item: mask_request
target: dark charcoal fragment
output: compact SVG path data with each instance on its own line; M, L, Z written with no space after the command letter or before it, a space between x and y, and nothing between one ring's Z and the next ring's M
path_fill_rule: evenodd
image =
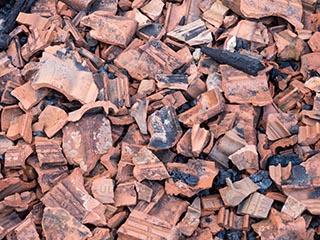
M299 130L299 129L298 125L295 125L290 128L290 133L293 134L298 134Z
M174 169L170 174L173 179L174 182L178 182L176 181L182 180L182 181L190 186L194 186L198 183L199 179L199 177L193 175L180 172L178 169Z
M46 137L46 136L45 132L41 131L34 131L33 133L32 131L32 136L42 137Z
M313 106L311 105L306 104L302 106L302 110L312 110Z
M251 231L247 232L247 240L257 240L257 235L253 230L249 230Z
M269 175L268 171L261 171L255 174L251 174L250 176L250 179L259 186L258 192L259 191L261 193L265 193L268 188L272 185L272 181L269 177Z
M237 171L233 169L229 169L225 170L226 169L220 169L218 175L215 177L214 182L214 188L218 189L226 186L226 178L230 178L232 182L234 182L240 180L241 180L242 176L241 177L241 172Z
M291 162L293 166L302 163L302 161L297 154L291 153L290 154L286 154L282 155L280 154L274 155L268 158L268 165L277 165L280 163L282 167L286 167L287 166L289 162Z
M236 38L236 45L235 50L239 51L241 49L250 50L250 44L251 46L250 42L240 38Z
M223 64L227 64L231 66L248 74L252 75L257 76L259 71L265 68L263 64L257 59L252 58L246 55L241 54L237 52L231 52L226 50L216 49L210 48L205 46L201 48L202 52L209 56L214 60L218 62Z

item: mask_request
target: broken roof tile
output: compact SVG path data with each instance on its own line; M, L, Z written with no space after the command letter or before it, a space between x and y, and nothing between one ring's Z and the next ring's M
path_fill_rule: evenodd
M320 124L318 121L315 125L309 126L308 125L304 126L299 126L298 139L298 143L302 145L308 145L316 143L320 138Z
M63 134L63 145L62 143L63 152L68 160L69 164L80 165L83 172L88 173L94 168L97 162L101 155L107 153L113 143L112 141L111 128L109 120L105 116L101 114L96 114L98 115L86 116L81 119L76 123L69 122L62 130ZM92 124L94 121L94 125Z
M161 16L162 10L164 6L164 4L162 0L151 0L151 1L147 3L147 4L140 8L142 12L148 16L151 20L155 21Z
M78 100L83 104L93 102L96 100L98 93L98 89L94 82L94 80L91 72L86 68L76 61L68 57L60 58L56 56L52 55L48 53L44 53L40 61L42 64L39 71L36 76L32 83L32 87L35 89L39 89L44 87L53 89L61 93L67 97L70 101L74 100Z
M223 23L224 18L226 14L229 9L219 0L213 3L210 8L205 11L202 16L202 18L217 28L219 28Z
M158 74L156 75L157 85L159 89L161 89L166 88L180 90L187 90L189 85L188 78L187 74Z
M62 153L62 149L60 145L62 141L57 141L51 140L51 141L45 138L41 138L37 137L35 140L35 147L38 159L41 167L44 165L63 165L67 164L67 161Z
M287 137L295 133L293 129L297 127L297 119L295 115L293 114L285 113L282 112L278 113L274 113L268 114L266 130L267 136L269 140L274 141L282 138Z
M233 183L232 182L228 177L226 180L227 186L223 188L219 189L220 194L223 201L226 206L236 206L242 202L245 198L259 189L259 186L252 182L250 178L247 177L239 181L237 181Z
M120 16L112 16L104 15L100 13L94 13L89 15L82 18L80 23L93 29L90 32L90 36L95 39L108 44L115 45L122 47L126 47L130 42L137 29L138 24L135 20L128 18Z
M177 224L177 227L181 233L187 236L191 236L197 228L200 222L201 210L200 198L198 197L197 197L188 208L186 214L182 220Z
M147 113L149 102L150 101L144 98L142 101L138 101L135 103L133 105L130 110L130 116L132 116L135 120L139 128L141 133L146 135L147 133L148 135L147 126Z
M192 152L194 155L194 156L198 157L202 151L208 143L210 138L210 131L209 131L204 128L200 128L200 124L194 124L191 131L191 144Z
M153 189L142 183L138 182L136 182L135 185L136 190L138 195L138 199L141 200L143 200L150 203L153 195Z
M6 235L8 233L21 223L21 220L18 215L14 210L10 209L5 209L0 212L0 227L1 231L0 234L0 238L4 238Z
M36 226L32 219L28 218L22 222L11 232L7 235L7 239L28 240L27 239L41 240L40 239L40 238L36 228Z
M62 208L58 207L45 207L44 211L42 223L43 231L45 238L49 240L53 240L55 239L60 240L68 238L75 239L86 239L92 236L91 231L77 219L73 216L66 210Z
M6 135L10 140L17 140L21 138L28 143L32 143L32 125L33 115L31 111L28 111L28 112L20 116L19 116L10 122L10 125Z
M95 199L88 194L84 187L84 180L80 168L76 168L70 175L62 180L43 196L41 200L46 207L55 208L63 208L63 211L67 211L75 218L83 224L90 223L96 226L102 226L106 224L106 220L104 214L105 206Z
M234 153L228 157L237 167L239 170L250 169L254 169L259 170L258 154L255 145L247 145L242 148L241 148Z
M18 145L9 147L6 152L5 154L5 158L4 167L16 169L25 168L25 161L33 152L33 151L32 147L28 144L20 144Z
M179 115L179 121L190 127L195 124L199 124L207 120L212 117L213 117L222 111L224 107L224 100L221 94L218 89L213 89L211 90L206 92L200 95L200 96L195 106L184 112L180 114Z
M221 208L220 209L218 213L217 221L220 226L225 228L228 229L248 230L249 228L249 215L240 216L235 214L231 209Z
M130 181L132 182L119 183L116 188L114 194L115 207L116 206L118 207L123 206L131 206L136 204L137 202L137 194L135 190L135 183L134 181Z
M286 200L284 205L283 206L281 210L281 212L286 214L290 216L295 219L295 218L299 217L306 208L305 204L304 204L293 197L289 195Z
M230 102L235 103L250 103L256 106L264 106L272 103L272 99L270 91L268 86L268 82L267 77L265 73L261 73L255 77L249 75L228 65L220 65L220 69L222 77L222 88L224 92L226 97Z
M150 115L148 122L148 129L151 135L150 144L149 142L149 147L155 149L167 149L174 146L180 138L182 134L182 131L176 115L175 111L172 107L166 106L157 111Z
M4 132L0 132L0 155L6 154L5 153L8 149L14 145L14 143L5 136Z
M93 180L91 188L92 193L95 199L96 199L99 201L104 204L113 204L114 202L114 184L113 179L111 179L103 176Z

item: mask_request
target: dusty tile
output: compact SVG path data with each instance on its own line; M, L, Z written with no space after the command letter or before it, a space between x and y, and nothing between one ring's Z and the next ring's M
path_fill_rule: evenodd
M306 206L302 203L291 196L288 196L283 207L282 206L281 212L286 214L290 216L295 219L301 215L302 213L306 208Z
M176 146L177 153L182 155L186 157L193 157L192 149L191 138L192 134L192 130L190 129L188 129L182 137L181 137Z
M153 192L152 188L151 188L146 185L142 183L136 182L135 185L136 190L138 195L138 199L141 200L143 200L147 202L150 202L153 194Z
M58 107L48 105L40 114L38 120L39 124L43 125L43 130L49 138L53 137L57 132L63 128L63 127L67 122L67 113L62 109Z
M60 145L61 141L50 140L45 138L36 138L35 141L35 148L39 162L41 167L45 165L66 165L67 161L62 153L62 149Z
M188 209L185 216L177 225L177 227L181 233L187 236L191 236L197 228L200 222L201 210L200 198L198 197L197 197L188 208Z
M31 190L32 189L37 185L36 181L28 182L26 182L17 177L8 177L4 179L0 179L0 200L1 200L5 197L15 193L18 193Z
M150 144L149 142L149 147L153 149L167 149L174 146L180 138L182 134L182 131L176 115L175 110L171 107L166 106L150 115L148 122L148 129L151 135Z
M294 128L297 128L297 119L295 115L293 114L289 114L281 112L279 113L273 113L268 115L267 122L266 131L268 139L272 141L277 140L281 138L287 137L293 134L294 132Z
M141 11L147 15L151 20L156 21L161 15L164 5L163 1L161 0L152 0L149 2L141 8Z
M241 148L234 153L228 157L237 167L239 170L250 169L255 169L259 170L259 162L258 153L255 145L248 145L242 148Z
M211 6L211 7L204 12L202 16L204 20L205 20L217 28L219 28L223 23L224 18L226 14L229 9L220 1L215 1Z
M168 163L167 168L171 176L171 178L167 180L165 184L166 192L168 194L178 195L179 194L189 197L191 197L196 194L203 190L211 188L213 180L218 173L218 169L216 168L215 163L211 161L197 160L190 159L187 164L179 163Z
M309 126L301 126L299 127L298 138L298 143L302 145L308 145L316 143L320 138L320 124L318 121L315 125Z
M155 86L155 81L151 79L147 79L149 80L143 80L141 81L139 86L138 91L137 93L140 94L144 94L148 95L154 92L156 87Z
M73 216L66 210L62 208L58 207L47 207L44 209L44 213L42 222L43 232L46 239L51 240L55 239L60 240L69 238L74 239L86 239L92 236L91 231L77 219Z
M102 226L106 224L106 220L104 214L105 206L95 199L88 194L84 187L84 180L80 168L76 168L70 175L62 180L56 185L47 193L43 196L41 200L46 207L55 208L63 208L63 212L67 211L75 218L79 221L84 224L88 223L92 224L96 226Z
M218 225L218 215L213 215L213 214L206 217L202 217L201 220L201 224L200 222L201 229L209 229L210 235L212 240L212 235L215 235L223 229L223 228ZM201 240L201 238L198 239Z
M21 145L12 146L8 148L6 152L4 157L5 157L4 167L16 169L25 168L25 161L33 152L33 150L31 146L27 144L19 144Z
M146 99L141 100L143 101L139 101L135 103L134 103L130 110L130 114L135 120L142 134L148 134L147 127L147 112L149 101Z
M122 183L118 184L115 190L114 195L115 206L119 207L120 206L128 206L135 205L137 202L137 194L135 190L135 182L129 182L125 183Z
M75 165L80 165L83 172L88 173L93 169L101 155L107 153L112 145L111 127L109 121L106 117L101 114L90 116L86 116L76 123L69 122L62 130L63 134L63 143L62 145L63 151L69 163ZM96 124L92 125L93 121Z
M311 90L316 92L320 92L320 77L314 76L316 77L312 77L307 80L304 85Z
M243 15L248 18L254 18L258 19L269 16L276 16L284 18L298 29L303 29L303 24L301 23L303 11L301 1L297 0L291 0L285 3L279 0L272 3L266 0L259 1L241 0L240 3L240 10Z
M250 103L256 106L262 106L266 105L271 104L272 100L271 94L268 87L268 82L266 74L262 73L255 77L249 75L227 65L220 65L220 69L222 77L222 88L224 92L227 99L232 103Z
M145 147L143 147L140 151L133 155L132 161L135 165L133 172L134 177L140 182L143 180L156 180L160 181L169 178L170 176L166 168L162 162L149 150Z
M30 205L34 203L37 199L36 194L33 192L22 192L21 194L17 193L14 194L6 197L4 199L2 202L3 205L10 208L10 207L14 208L17 212L21 212L28 211L28 208L30 208Z
M93 180L91 190L94 198L104 204L113 204L114 202L114 184L113 179L112 179L105 177L100 177Z
M258 185L257 185L251 181L251 179L247 177L239 181L232 183L230 179L228 178L226 179L227 187L220 189L219 190L221 197L223 201L226 206L236 206L242 202L245 198L259 189Z
M32 125L33 115L31 111L28 111L28 112L16 118L10 122L10 125L6 135L10 140L16 140L22 137L25 142L30 143L32 142Z
M262 194L255 192L247 199L241 203L238 207L238 213L243 214L247 214L252 217L255 218L267 218L273 202L273 199L267 197Z
M14 145L14 143L6 137L4 132L0 132L0 155L6 154L5 153L8 149Z
M35 223L31 219L27 219L22 222L10 233L7 236L8 240L9 239L13 238L11 239L24 240L32 239L36 240L40 240L39 234L38 234Z
M156 75L157 85L159 89L161 89L166 88L180 90L184 90L186 91L189 85L188 78L189 77L185 74L158 74Z
M113 80L108 78L107 83L107 88L105 91L106 98L115 105L120 108L120 107L124 106L129 107L131 106L130 102L129 93L129 78L124 75L116 74L116 76Z
M221 94L218 89L214 89L200 95L197 102L195 106L188 110L180 114L179 115L179 121L190 127L195 124L199 124L207 120L212 117L213 117L222 111L224 107L224 102L223 98Z
M2 210L0 214L0 225L1 229L0 238L2 238L3 239L6 235L8 233L21 223L21 220L18 215L14 210L10 209L5 209L7 210Z
M42 64L39 71L36 76L32 83L32 87L35 89L39 89L44 87L51 88L55 90L60 92L67 97L69 101L77 100L84 104L85 103L95 102L98 94L98 89L94 82L94 80L91 72L89 72L87 68L83 67L79 67L79 63L73 59L66 56L59 58L53 55L46 53L45 52L40 60Z
M245 215L243 216L237 215L230 209L221 208L218 213L218 216L217 221L219 225L219 226L229 229L248 230L250 225L249 224L249 215Z
M108 44L115 45L123 47L126 47L130 42L137 29L138 25L136 21L129 18L124 17L120 16L115 16L99 15L99 13L93 13L81 19L81 23L86 26L92 28L90 32L91 37L97 40Z
M88 240L111 240L112 238L111 233L110 235L110 230L107 228L102 228L98 227L96 228L92 231L92 235L94 236L88 238Z

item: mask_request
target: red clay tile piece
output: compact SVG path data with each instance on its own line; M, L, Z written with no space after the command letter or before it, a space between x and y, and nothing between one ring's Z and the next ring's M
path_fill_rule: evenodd
M194 124L191 131L191 140L192 152L195 157L198 157L202 151L204 147L208 144L210 137L210 132L204 128L200 128L200 124Z
M126 211L121 211L117 213L109 219L108 218L107 226L110 228L115 229L113 228L118 228L121 224L122 223L124 222L127 217L127 215L128 215Z
M264 17L273 16L277 16L286 19L290 23L297 29L303 29L303 24L301 23L302 19L303 11L302 5L300 0L290 0L289 2L285 2L278 0L272 3L266 0L259 1L241 0L240 3L240 10L243 15L248 18L254 18L259 19Z
M157 85L159 89L161 89L166 88L180 90L184 90L186 91L189 85L188 78L189 77L185 74L158 74L156 75Z
M85 10L95 1L93 0L82 0L78 1L74 0L62 0L62 2L63 2L69 6L79 11L84 10Z
M226 229L230 229L247 230L250 228L249 221L249 215L240 216L235 214L232 210L224 208L220 208L219 212L218 213L217 221L219 225L220 226L225 228Z
M246 145L245 147L241 148L234 153L228 157L237 167L239 170L250 169L254 169L259 170L258 153L255 145Z
M35 193L33 192L22 192L21 194L17 193L14 194L6 197L4 199L2 202L3 205L10 208L10 207L14 208L17 212L22 212L27 211L30 206L31 205L37 201L37 197Z
M149 80L142 80L139 85L139 87L137 93L140 94L144 94L149 95L154 92L156 88L155 83L156 82L152 79L147 79Z
M45 207L44 211L42 223L43 233L46 239L52 240L74 239L84 240L92 236L91 231L76 218L70 214L67 210L59 207Z
M174 146L180 138L182 134L182 131L176 115L175 111L172 107L166 106L157 111L150 115L148 122L148 129L151 135L150 144L149 142L149 147L153 149L167 149Z
M14 145L14 143L6 137L4 132L0 132L0 155L6 154L5 153L8 149Z
M214 2L209 9L208 9L203 13L202 18L217 28L219 28L223 23L224 18L229 9L219 0Z
M103 108L107 116L109 114L110 110L112 110L116 113L118 112L118 108L112 103L108 101L96 101L98 102L94 102L85 104L79 109L68 113L68 116L67 121L71 122L75 122L79 121L84 114L88 111L92 109L99 108Z
M167 164L167 168L169 172L173 177L167 180L165 184L166 193L176 195L180 194L189 197L191 197L203 190L211 188L213 180L218 173L218 168L216 167L214 162L201 160L189 159L187 164L173 162Z
M284 205L283 206L281 210L281 212L286 214L289 216L290 216L295 219L301 215L305 210L306 208L305 204L304 204L296 199L289 195L286 200Z
M35 140L35 148L39 162L41 167L45 165L66 165L67 161L62 153L61 142L62 141L49 140L45 138L38 138L38 136Z
M311 70L320 71L320 63L315 59L318 59L320 56L320 52L316 52L312 53L309 53L302 56L301 57L301 67L300 71L303 75L305 80L306 79L308 79L312 76L310 76L310 72Z
M63 145L62 143L63 152L67 159L69 164L80 165L83 172L88 173L94 168L97 162L101 155L107 153L112 145L111 127L109 120L105 116L101 114L90 116L86 116L76 123L69 122L62 130L63 134ZM96 124L92 125L93 121Z
M222 111L224 107L224 102L223 98L221 94L218 89L214 89L200 95L197 102L195 106L188 110L180 114L179 115L179 121L190 127L195 124L199 124L203 122L216 115Z
M147 3L147 4L140 8L142 12L152 20L154 21L158 20L158 19L161 15L163 8L165 4L160 0L151 0L151 1Z
M98 89L94 82L94 80L91 72L90 72L85 68L79 68L78 63L70 58L66 57L59 58L53 55L46 53L44 53L40 61L42 64L39 71L36 76L32 83L32 87L35 89L39 89L44 87L51 88L55 90L60 92L67 97L69 101L76 100L80 101L82 104L87 103L93 102L96 100L98 93Z
M272 154L276 154L278 149L279 148L283 148L292 147L296 144L298 140L298 136L297 135L293 135L293 136L286 138L280 139L270 145L270 149L272 153Z
M191 237L188 238L191 240L200 240L204 239L209 240L213 240L213 236L212 238L213 233L208 229L210 228L198 228Z
M139 128L141 133L146 135L147 133L148 135L147 126L147 111L149 103L149 101L145 99L141 100L143 101L138 101L135 103L133 105L130 110L130 116L132 116L135 120Z
M267 120L266 133L269 140L274 141L283 138L288 137L293 134L292 133L292 129L296 126L298 122L296 117L294 114L290 114L281 112L279 113L275 113L269 114Z
M283 31L278 33L274 33L274 39L278 50L278 54L279 58L284 60L293 59L297 61L300 60L301 55L302 55L308 52L308 48L307 44L294 33L287 29Z
M126 47L130 42L137 29L138 25L136 21L129 18L124 17L120 16L112 16L104 15L101 13L93 13L82 18L80 23L93 29L89 32L91 37L99 41L112 45L116 45L122 47Z
M311 90L318 93L319 91L320 93L320 77L314 76L316 77L312 77L307 80L304 85Z
M11 121L10 124L10 126L7 132L6 136L13 141L18 139L21 138L28 143L31 143L32 141L32 125L33 115L31 111L28 111L28 112Z
M27 82L21 86L14 89L11 93L13 96L19 100L25 110L29 110L41 101L48 93L48 89L40 89L36 91L31 87L31 82Z
M191 139L192 133L192 129L188 129L182 137L181 137L176 146L177 153L182 155L186 157L193 157L192 148Z
M320 138L320 123L318 122L314 124L316 125L308 126L309 125L299 127L298 138L298 143L302 145L306 145L315 144Z
M253 229L261 238L261 240L278 239L291 239L293 238L299 240L312 239L314 234L313 229L307 230L307 225L303 217L299 217L294 220L290 217L277 211L276 209L272 208L268 219L255 223L251 225Z
M27 240L29 239L40 240L40 238L36 228L36 226L32 219L29 218L20 223L14 230L7 235L7 239L10 240Z
M107 88L105 93L107 97L106 98L115 105L120 108L120 107L124 106L129 107L131 106L130 102L129 93L129 82L128 77L119 74L115 79L108 79L107 82Z
M137 202L137 194L135 190L135 183L136 182L133 181L129 182L121 183L117 185L115 190L114 195L115 206L119 207L122 206L131 206L136 204Z
M62 109L58 107L48 105L40 114L38 120L39 124L43 125L43 130L49 138L53 137L57 132L63 128L63 127L67 122L67 113Z
M200 198L198 197L197 197L188 208L188 209L185 216L184 217L177 225L177 227L181 233L187 236L191 236L197 228L200 222L201 210Z
M27 144L19 144L21 145L12 146L8 148L5 154L5 158L4 167L8 168L17 169L25 168L25 161L33 152L33 150L31 146Z
M156 180L160 181L169 178L170 176L167 170L162 162L149 150L145 147L142 147L140 151L133 155L132 161L135 165L133 172L134 177L140 182L143 180Z
M138 199L141 200L145 201L150 203L152 198L153 192L152 188L151 188L144 184L139 182L136 182L135 185L136 190L138 195Z
M1 228L0 237L2 239L4 239L6 235L21 223L21 220L17 213L14 210L10 209L4 209L6 210L2 210L0 214L0 230Z
M110 235L110 230L107 228L102 228L99 227L95 228L92 232L93 236L89 237L88 240L111 240L112 238L111 233Z
M88 44L77 28L74 25L70 19L71 18L65 17L64 16L64 20L65 26L63 30L69 32L74 37L76 46L81 46L79 47L87 46Z
M28 182L26 182L17 177L6 177L8 178L1 179L0 182L0 200L4 199L3 198L13 194L31 190L32 189L37 185L36 181Z
M27 163L29 165L35 170L38 176L37 181L38 179L38 183L40 186L42 193L44 193L48 191L59 181L67 176L68 176L68 167L65 165L61 166L58 165L54 166L50 165L45 165L41 167L40 166L39 160L34 156L32 158L32 156L28 158Z
M5 131L4 132L8 130L10 126L11 121L23 115L24 113L19 107L18 105L9 105L11 106L6 106L2 109L1 114L1 131Z
M238 213L243 214L247 214L251 217L256 218L267 218L268 215L274 200L265 196L264 195L257 192L255 192L247 199L241 203L238 207Z
M312 37L309 39L308 44L313 52L319 52L320 50L319 39L320 41L320 33L318 32L314 32L316 33L313 33Z
M104 204L113 204L114 202L114 184L113 179L112 179L105 177L102 176L93 180L91 188L92 193L94 198Z
M267 77L265 73L261 73L255 77L247 74L230 66L226 65L220 65L220 69L222 77L222 88L224 92L227 99L232 103L250 103L256 106L264 106L272 103L272 99L270 91L269 92Z
M62 180L56 185L47 193L43 196L41 200L46 207L55 208L62 208L79 221L84 224L88 223L92 224L96 226L103 226L107 223L104 214L105 206L95 199L88 194L84 187L84 180L80 168L76 168L70 175Z
M203 217L202 216L200 225L201 229L209 229L210 235L212 240L212 236L215 235L223 229L218 223L218 215L215 215L213 214L206 217ZM201 240L201 239L202 238L198 239Z
M215 194L213 195L209 195L201 197L201 199L202 213L201 211L202 216L209 215L205 213L211 213L217 211L224 206L223 202L219 194Z
M243 179L233 183L231 181L228 177L226 180L227 186L223 188L219 189L220 194L223 201L226 206L236 206L240 204L245 198L259 189L259 186L252 182L250 178L247 177Z
M184 42L191 46L204 44L209 43L213 40L213 38L210 30L207 29L204 22L200 19L196 20L182 26L178 25L171 31L167 33L167 36L173 39ZM193 32L197 32L197 34L196 35L190 34Z

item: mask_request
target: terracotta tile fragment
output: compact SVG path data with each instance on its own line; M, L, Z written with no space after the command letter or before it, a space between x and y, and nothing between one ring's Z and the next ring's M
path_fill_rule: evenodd
M110 228L117 228L122 224L127 217L127 215L128 215L126 211L122 211L117 213L108 220L107 225Z
M213 3L209 9L204 12L202 16L204 20L205 20L217 28L219 28L223 23L223 22L225 15L229 9L220 1L217 1Z
M257 185L251 181L251 179L247 177L239 181L232 183L230 179L228 178L226 179L227 187L220 189L219 190L221 197L223 201L226 206L236 206L242 202L245 198L259 189L258 185Z
M305 53L307 53L308 49L307 44L294 33L288 29L281 32L273 34L278 51L278 56L282 59L286 60L289 59L293 59L297 61L299 60L301 56Z
M86 46L88 45L86 41L79 31L74 25L70 19L71 18L65 17L64 18L64 22L65 24L64 31L66 31L68 32L74 37L76 45L81 47Z
M317 71L318 73L320 70L320 64L317 60L320 56L320 52L316 52L312 53L309 53L302 56L301 57L301 68L300 70L304 77L304 79L307 79L311 77L310 75L310 71L313 70Z
M77 100L84 104L85 103L95 102L98 94L98 89L94 82L93 78L92 73L85 68L79 68L76 61L71 59L67 57L59 58L53 55L46 53L44 53L40 61L42 64L40 69L38 73L32 83L32 87L35 89L39 89L44 87L51 88L55 90L60 92L67 97L69 101Z
M82 24L93 29L90 32L91 37L97 40L108 44L115 45L122 47L126 47L128 45L136 31L138 24L136 21L129 18L119 16L115 16L99 15L99 13L94 13L80 19Z
M23 138L24 141L28 143L31 143L32 141L32 125L33 115L30 111L18 117L10 122L10 125L6 135L10 140L16 140L20 138Z
M218 223L218 215L213 215L213 214L206 217L202 217L201 220L201 224L200 222L201 229L209 229L210 235L212 240L212 235L215 235L223 229ZM201 240L201 238L198 239Z
M18 193L28 191L32 189L37 185L36 181L28 182L26 182L17 177L6 177L8 178L0 179L0 200L1 200L5 197L11 195L15 193Z
M14 145L14 143L10 140L7 138L6 137L4 133L2 132L0 132L0 155L6 154L5 153L8 149Z
M189 197L191 197L196 194L203 190L211 188L213 180L218 173L218 169L216 168L215 163L211 161L197 160L189 159L187 164L179 163L168 163L167 168L172 178L168 179L165 184L166 193L176 195L180 194Z
M238 207L238 213L243 214L247 214L252 217L255 218L267 218L273 202L273 199L267 197L262 194L255 192L247 199L241 203Z
M232 103L250 103L256 106L264 106L272 103L272 98L269 90L268 85L267 77L265 73L260 73L258 76L254 77L241 71L231 67L227 65L220 65L220 69L222 77L222 88L224 92L227 99Z
M1 131L6 131L9 129L11 121L19 117L20 116L22 116L24 112L20 109L18 105L10 105L12 106L7 106L2 109L1 114Z
M91 188L92 193L95 199L96 199L102 203L105 204L113 204L114 202L114 183L112 179L105 177L100 177L93 180Z
M31 146L27 144L19 144L21 145L12 146L8 148L5 154L5 158L4 167L16 169L25 168L25 161L33 152L33 150Z
M302 213L306 208L306 206L302 203L291 196L289 195L286 200L284 205L281 210L281 212L286 214L290 216L295 219L301 215Z
M151 188L146 185L142 183L136 182L135 185L136 190L138 195L138 199L141 200L148 202L150 202L153 194L153 192L152 188Z
M7 235L7 239L27 240L29 239L40 240L40 238L36 228L36 226L32 219L29 218L20 223L12 232Z
M308 43L309 46L313 52L319 52L320 50L319 40L320 40L319 38L320 36L319 32L315 32L309 40Z
M160 0L152 0L149 2L141 8L141 11L148 16L151 20L155 21L161 16L162 10L164 6L164 3Z
M36 172L38 176L37 181L38 179L38 183L40 186L42 193L44 193L48 191L60 180L68 176L68 167L65 165L58 165L54 166L50 165L45 165L41 167L40 166L39 160L34 156L33 158L32 156L28 158L27 163L29 165L33 167Z
M114 79L108 79L107 82L107 89L105 90L106 98L108 100L119 108L123 106L129 107L131 106L130 102L129 93L129 82L128 78L124 75L119 75Z
M150 144L149 142L149 147L155 149L167 149L175 145L182 135L182 131L176 115L175 110L171 107L166 106L150 115L148 122L148 129L151 135Z
M320 77L315 77L317 76L313 77L312 77L307 80L304 85L311 90L315 92L320 92Z
M141 81L139 86L138 91L137 93L140 94L144 94L148 95L154 92L155 90L155 81L151 79L147 80L143 80Z
M271 3L266 0L260 1L256 1L252 2L248 0L240 0L240 10L243 15L248 18L254 18L258 19L269 16L277 16L281 17L285 19L294 26L298 29L302 29L303 25L301 22L303 11L301 1L297 0L290 0L289 2L277 1Z
M237 167L239 170L250 169L254 169L259 170L258 154L255 145L248 145L240 149L228 157Z
M221 94L218 89L214 89L200 95L200 97L199 97L196 105L190 109L184 112L179 115L179 121L190 127L195 124L199 124L203 122L216 115L222 111L224 107L224 101Z
M115 190L114 195L115 206L119 207L122 206L128 206L135 205L137 202L137 194L135 190L135 182L129 182L125 183L122 183L118 184Z
M158 74L156 75L157 85L159 89L167 88L171 89L184 90L186 91L189 85L188 78L189 77L185 74Z
M6 197L4 199L2 202L3 205L10 208L10 207L14 208L17 212L22 212L27 211L31 204L32 205L37 199L36 194L33 192L22 192L21 194L17 193L14 194Z
M112 145L111 127L109 121L106 117L101 114L99 114L92 116L86 116L76 123L69 122L62 130L63 134L63 141L62 145L63 151L69 163L75 165L80 165L83 172L88 173L93 169L101 155L107 153ZM92 125L93 121L96 124Z
M197 228L200 222L201 210L200 198L198 197L197 197L188 208L188 209L185 216L177 225L177 227L181 233L187 236L191 236Z
M229 229L248 230L249 228L249 215L240 216L235 214L232 210L224 208L221 208L219 211L217 219L218 224L222 227Z
M72 112L68 113L68 116L67 121L71 122L75 122L79 121L84 114L88 111L92 109L99 108L103 108L107 116L109 114L110 110L110 109L116 113L117 111L118 113L118 108L112 103L108 101L96 101L98 102L94 102L85 104L79 109Z
M200 128L200 124L196 124L192 126L191 137L192 152L196 157L199 156L203 149L207 144L209 140L210 136L210 132L207 130L203 128Z
M44 212L42 223L43 232L45 237L49 240L58 239L60 240L69 238L74 239L86 239L92 236L92 232L77 219L73 216L66 210L62 208L58 207L45 207Z
M224 206L223 202L219 194L213 194L215 195L210 195L201 197L202 214L203 216L203 212L211 212L219 210L220 208Z
M284 214L282 214L273 208L272 208L268 219L259 222L251 225L254 231L260 236L262 240L273 239L283 239L287 238L291 239L292 238L301 240L306 239L313 239L313 233L310 228L307 232L307 226L305 221L303 217L299 217L294 220L290 217Z
M89 223L98 226L102 226L106 224L106 220L103 214L105 210L105 206L98 201L91 197L84 188L84 180L80 168L76 168L70 175L62 180L56 185L47 193L43 196L41 200L46 207L55 208L63 208L63 212L67 211L75 218L79 221L84 224ZM61 213L61 210L58 211Z
M8 233L21 223L21 220L18 215L14 210L10 209L6 209L6 210L1 211L0 216L0 227L1 231L0 234L0 238L3 239L6 235Z
M177 153L182 155L186 157L193 157L192 149L191 138L192 134L192 130L190 129L188 129L182 137L181 137L176 146Z
M149 101L145 99L142 100L137 102L131 107L130 114L135 120L142 134L148 134L147 127L147 111L149 103Z
M274 141L292 135L293 131L293 128L297 127L297 119L295 115L293 114L289 114L281 112L279 113L273 113L268 115L267 122L266 130L267 136L269 140Z
M102 228L98 227L96 228L92 231L92 235L94 236L88 238L88 240L111 240L112 238L110 232L111 231L107 228Z
M62 149L60 145L60 143L62 142L53 140L51 141L45 138L36 138L35 141L35 147L38 159L41 167L44 165L66 165L67 161L62 153Z
M167 33L167 36L176 40L184 42L191 46L205 44L205 43L209 43L213 40L212 36L211 31L207 29L204 23L201 19L196 20L198 21L194 21L190 23L183 26L178 26L170 32Z

